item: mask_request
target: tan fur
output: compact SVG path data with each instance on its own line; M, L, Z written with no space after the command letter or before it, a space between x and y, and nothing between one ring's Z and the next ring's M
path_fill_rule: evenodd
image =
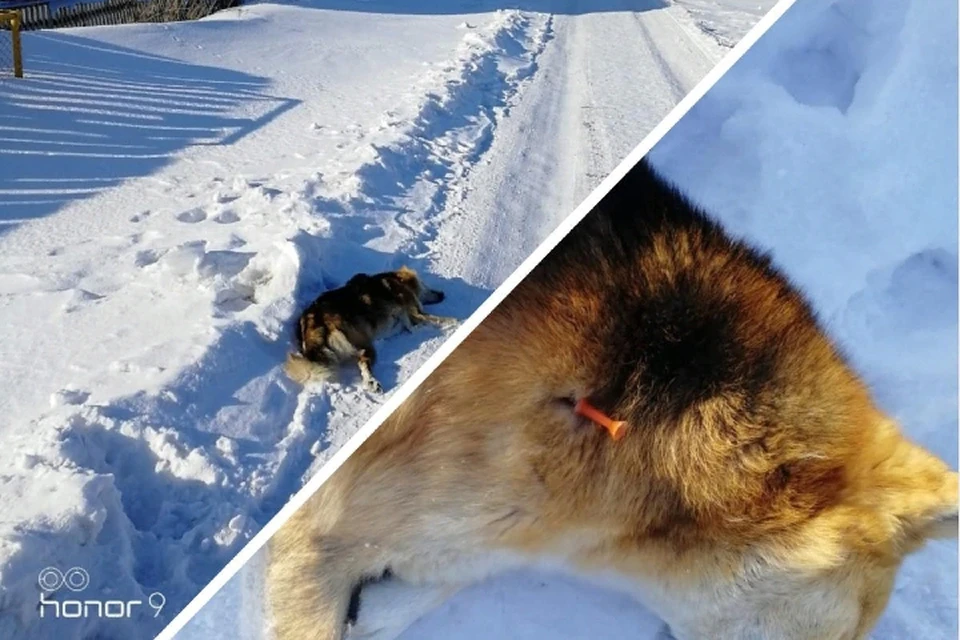
M876 408L864 384L837 353L786 281L734 245L691 229L657 231L633 264L644 277L622 278L612 259L580 269L573 260L540 267L477 329L281 529L271 542L268 584L277 640L335 640L341 638L352 586L389 568L402 581L458 587L510 567L543 564L565 566L613 581L632 592L670 624L676 640L856 640L865 637L885 607L896 572L905 555L933 536L956 535L958 474L901 435L896 426ZM627 393L608 407L610 413L631 422L626 438L617 443L573 414L565 399L601 394L617 354L604 342L620 328L609 326L614 309L599 292L616 280L618 305L636 295L647 301L682 285L731 307L727 325L746 360L765 355L762 383L694 398L680 411L659 410L640 373L626 379ZM596 242L606 254L612 242Z
M284 371L289 378L301 385L305 385L311 382L316 382L331 379L335 377L335 372L332 368L318 364L307 359L299 353L289 353L284 364Z

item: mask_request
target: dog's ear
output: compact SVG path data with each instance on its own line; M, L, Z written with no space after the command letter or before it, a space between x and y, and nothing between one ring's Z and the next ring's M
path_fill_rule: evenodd
M896 532L904 542L957 537L958 525L958 473L950 470L945 463L921 447L910 442L896 432L888 437L885 454L869 472L869 492L875 494L868 499L882 512L894 519ZM889 423L880 428L891 429Z
M395 272L400 280L405 282L409 281L416 280L418 276L414 270L406 266L402 266Z
M958 513L955 504L952 512L948 512L943 514L926 527L923 533L927 539L958 539ZM954 481L956 484L956 477Z

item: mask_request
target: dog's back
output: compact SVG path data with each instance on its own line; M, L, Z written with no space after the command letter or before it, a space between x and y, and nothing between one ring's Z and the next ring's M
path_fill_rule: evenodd
M942 463L909 442L873 404L867 389L823 333L807 303L765 256L734 240L640 163L421 386L333 477L295 518L300 533L280 531L277 549L299 549L298 535L335 541L340 554L356 559L357 565L329 564L315 553L313 572L352 580L390 565L400 577L443 580L481 575L452 568L459 560L487 552L499 558L560 558L590 570L626 574L650 605L670 623L678 639L862 638L880 615L902 558L928 538L956 531L957 477ZM629 425L624 439L615 441L573 411L580 398Z

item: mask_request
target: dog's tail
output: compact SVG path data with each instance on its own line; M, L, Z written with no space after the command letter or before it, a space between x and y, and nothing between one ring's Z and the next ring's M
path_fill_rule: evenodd
M318 362L308 359L299 353L289 353L286 361L284 365L284 370L288 377L294 381L305 386L308 382L329 380L335 377L337 373L336 366L326 362Z

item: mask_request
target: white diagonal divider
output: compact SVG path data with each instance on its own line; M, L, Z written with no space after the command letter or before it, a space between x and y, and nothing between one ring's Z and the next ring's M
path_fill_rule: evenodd
M239 552L163 630L155 640L171 640L264 545L272 536L406 399L556 246L697 102L797 0L780 0L724 57L587 197L460 326L448 340L441 345L411 377L398 388L376 412Z

